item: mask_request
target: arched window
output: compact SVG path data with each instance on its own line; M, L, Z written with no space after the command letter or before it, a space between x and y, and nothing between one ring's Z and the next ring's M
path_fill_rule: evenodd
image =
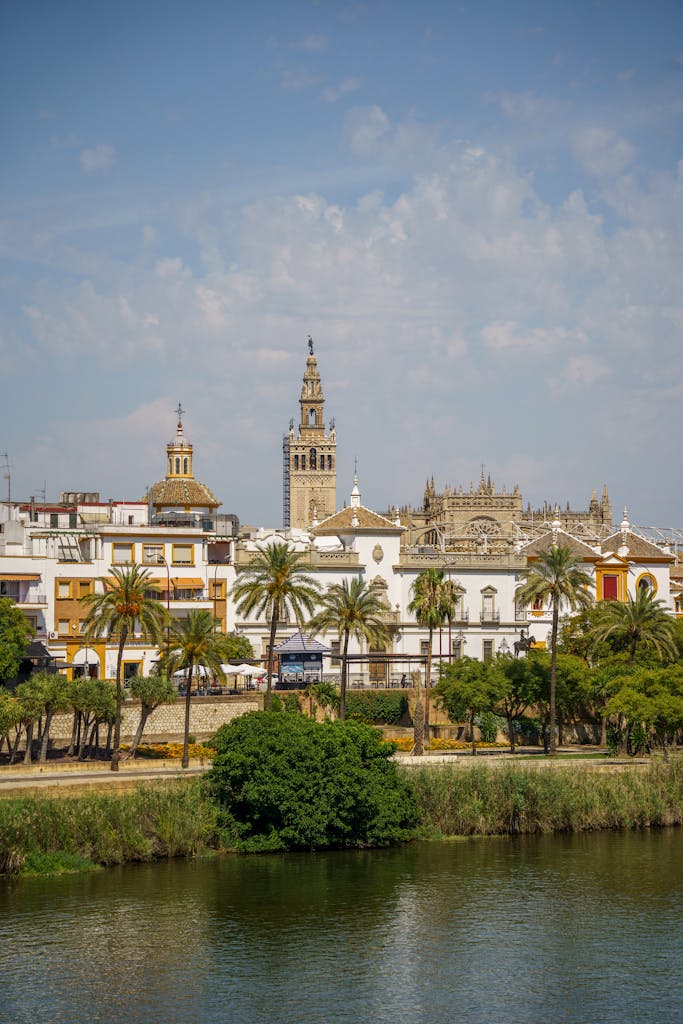
M310 409L309 414L309 425L313 426L316 425L316 414L315 409Z
M294 469L298 471L299 465L299 458L298 454L294 454Z
M186 476L188 473L188 466L189 462L188 457L184 457L183 462L183 472Z
M315 448L311 448L309 454L309 465L310 469L315 470L317 467L317 453Z
M306 469L306 456L302 454L301 459L301 469L304 470Z
M327 467L330 471L333 467L332 456L330 453L327 457Z
M176 457L175 460L175 472L176 474L180 474L180 457Z

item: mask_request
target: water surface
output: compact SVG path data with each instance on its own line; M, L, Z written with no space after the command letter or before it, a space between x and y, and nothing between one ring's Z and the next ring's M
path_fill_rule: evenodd
M673 1024L683 1019L683 830L669 830L421 844L389 851L237 858L126 867L93 874L0 883L0 1021L17 1023L116 1022L155 1024L378 1022L463 1022L532 1022Z

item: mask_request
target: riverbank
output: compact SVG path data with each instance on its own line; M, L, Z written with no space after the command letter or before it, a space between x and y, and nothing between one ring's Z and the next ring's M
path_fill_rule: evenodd
M577 761L546 761L481 763L434 764L404 769L416 796L420 814L416 837L438 839L459 836L507 835L683 825L683 757L666 764L658 761L639 765L614 766L612 772L585 760L576 771ZM112 780L111 785L133 785L132 791L82 793L78 791L12 796L0 801L0 874L47 873L177 857L193 857L218 851L227 852L218 823L218 812L199 779L162 771L158 779L139 769L132 780ZM101 778L100 788L110 785Z

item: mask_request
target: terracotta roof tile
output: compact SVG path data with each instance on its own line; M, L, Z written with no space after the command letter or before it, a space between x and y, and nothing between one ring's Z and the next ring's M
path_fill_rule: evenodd
M532 541L522 548L522 554L532 558L546 551L555 543L561 546L569 547L573 555L585 561L598 561L600 556L593 548L569 534L559 530L555 541L551 530Z
M151 490L151 499L153 504L158 507L202 507L217 508L221 504L212 493L209 488L200 482L193 479L167 479L153 484ZM148 501L150 497L148 493L143 500Z
M664 561L673 561L673 556L665 554L660 547L631 531L626 531L625 545L628 549L628 555L629 559ZM624 547L624 539L620 530L601 543L603 553L612 552L618 553L619 548Z
M312 532L317 535L336 534L340 532L349 532L353 531L364 532L390 532L400 533L404 528L395 524L389 519L362 506L352 506L335 513L324 520L317 526L313 528ZM358 526L354 526L352 522L354 515L358 518Z

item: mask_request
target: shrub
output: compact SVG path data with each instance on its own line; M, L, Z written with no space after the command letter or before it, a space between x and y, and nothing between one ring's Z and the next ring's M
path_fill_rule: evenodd
M346 718L363 722L377 724L398 725L408 709L408 699L406 694L394 691L360 693L348 692L346 696Z
M318 723L304 716L270 712L251 712L222 727L211 741L217 753L206 781L210 793L221 808L223 825L230 843L242 851L262 851L384 846L410 838L417 814L411 785L397 774L396 766L389 760L394 747L383 743L379 731L354 721Z

